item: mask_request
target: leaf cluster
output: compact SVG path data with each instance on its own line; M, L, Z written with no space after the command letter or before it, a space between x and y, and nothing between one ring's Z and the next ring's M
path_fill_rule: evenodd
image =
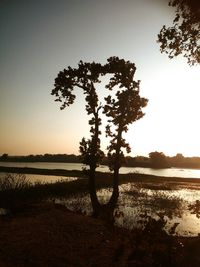
M92 163L94 163L94 166L95 168L99 166L99 164L102 160L104 158L104 154L102 150L100 148L100 139L99 139L97 144L96 145L93 141L92 143L92 138L87 140L84 138L82 138L82 140L80 143L79 150L81 154L82 158L82 160L83 164L91 166ZM95 148L95 153L93 152L94 150Z
M141 118L145 115L144 114L141 109L147 105L147 99L140 97L139 93L139 89L140 81L134 81L134 76L136 69L135 64L124 60L117 57L113 57L108 60L107 69L108 72L113 74L109 82L106 86L109 90L117 89L115 96L113 97L110 95L104 98L106 103L104 107L104 112L109 119L106 128L106 135L112 138L108 147L108 157L110 164L110 168L112 169L117 157L118 167L122 167L121 166L124 160L124 156L122 148L126 149L126 153L130 153L131 150L129 145L126 141L122 136L122 133L128 131L128 125ZM115 126L115 132L111 131L111 126Z
M169 5L176 8L176 14L171 27L167 27L164 25L158 35L158 41L160 44L160 49L162 53L164 52L168 54L169 58L172 58L182 54L186 57L190 65L199 64L200 62L200 1L192 0L170 0Z
M130 147L121 134L128 131L128 125L145 116L141 109L147 105L147 99L139 97L139 87L140 81L134 81L134 76L136 69L135 64L116 57L110 57L105 65L101 65L100 63L84 63L80 61L77 68L72 69L71 67L60 72L55 80L54 88L51 94L56 96L56 101L62 102L61 109L62 109L74 103L75 97L76 97L73 91L76 87L82 89L85 96L86 103L85 107L88 115L92 115L89 121L91 137L88 141L84 137L80 143L80 151L83 157L83 162L88 165L96 167L104 155L100 148L100 140L99 136L101 132L99 128L101 124L101 118L99 114L100 110L108 117L108 124L106 127L106 136L112 137L108 150L108 154L112 157L116 154L118 162L123 157L123 153L120 148L125 148L128 154L130 151ZM98 95L95 86L96 84L101 82L100 77L107 75L112 75L106 87L107 90L116 90L114 97L108 95L105 99L105 105L103 106L99 101ZM111 126L115 126L115 131L111 131Z

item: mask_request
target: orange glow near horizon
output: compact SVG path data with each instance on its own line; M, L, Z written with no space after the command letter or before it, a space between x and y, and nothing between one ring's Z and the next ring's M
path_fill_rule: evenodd
M156 42L157 36L163 25L170 25L174 16L172 9L162 0L122 1L82 1L78 4L72 1L63 1L59 2L43 0L40 4L34 1L12 1L3 1L0 5L0 34L1 38L0 47L1 60L0 65L1 70L0 75L0 154L18 155L41 154L49 153L54 154L79 154L79 143L83 137L89 138L88 118L85 109L85 102L83 94L77 90L77 98L74 104L60 112L58 104L51 95L55 79L58 73L68 66L75 68L80 60L84 62L98 62L105 64L107 58L115 56L134 62L137 68L135 80L141 80L140 88L141 95L149 100L148 104L144 111L146 115L140 120L134 123L125 137L130 144L132 151L131 156L142 155L147 156L150 152L159 151L171 156L181 153L185 156L200 156L200 132L199 121L200 107L199 103L200 95L200 66L189 67L182 55L172 61L165 55L160 53L159 46ZM104 128L102 127L102 147L105 151L108 141L104 135ZM99 91L103 99L105 89L102 82Z

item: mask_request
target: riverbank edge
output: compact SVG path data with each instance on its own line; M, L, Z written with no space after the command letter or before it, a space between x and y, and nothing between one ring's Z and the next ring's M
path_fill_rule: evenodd
M10 167L0 166L0 172L10 173L27 174L47 175L59 176L70 177L84 177L84 173L81 171L77 170L73 170L55 169L46 169L38 168L20 167Z
M0 166L0 172L11 173L26 174L47 175L70 177L87 178L87 173L83 171L77 170L52 169L31 168L27 167L10 167ZM156 179L156 182L170 182L187 183L191 183L200 184L200 178L194 178L172 177L168 177L152 175L136 173L128 173L126 174L120 174L119 177L124 180L124 179L128 181L131 179L131 181L136 182L140 182L141 180L145 182L151 182ZM101 176L103 177L107 176L111 177L113 173L97 172L96 171L97 176Z

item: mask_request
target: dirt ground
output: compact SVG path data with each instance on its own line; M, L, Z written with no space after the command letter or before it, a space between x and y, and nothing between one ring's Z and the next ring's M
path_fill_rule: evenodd
M48 203L35 204L22 212L8 217L1 215L0 222L0 267L60 267L89 266L93 267L118 266L150 267L163 266L200 267L200 238L185 238L169 237L165 234L158 231L157 233L136 231L132 232L114 227L110 227L103 222L93 218L88 217L68 211L65 207Z

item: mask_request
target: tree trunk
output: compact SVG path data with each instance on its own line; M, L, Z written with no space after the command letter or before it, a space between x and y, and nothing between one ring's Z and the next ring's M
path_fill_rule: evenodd
M93 212L93 216L101 219L105 221L111 226L114 222L114 217L113 213L117 203L119 195L119 190L118 186L119 182L119 178L120 158L121 141L122 131L122 127L119 126L118 136L117 138L116 155L114 164L113 185L113 192L111 197L108 203L104 205L100 204L96 193L95 176L96 165L97 165L96 159L96 155L98 151L99 133L98 111L94 112L95 122L95 130L92 142L91 161L90 167L89 184L89 190Z
M119 181L118 177L119 175L119 169L115 169L117 170L114 170L113 179L113 190L112 195L109 201L109 205L111 208L116 207L117 201L118 201L119 193L119 187L118 189Z
M104 221L105 222L110 226L112 226L114 223L114 215L113 217L114 210L116 206L117 201L113 201L111 205L110 201L106 204L100 204L96 193L95 174L95 168L90 168L89 183L89 190L90 196L93 212L93 217L97 218ZM115 198L118 199L118 198L119 197Z
M98 212L100 207L100 202L99 204L98 198L96 192L95 175L95 169L97 168L93 167L90 167L89 181L88 185L89 183L89 192L92 206L93 210L93 216L97 217L98 216Z
M119 194L119 177L120 159L120 154L121 144L122 128L119 126L118 136L117 137L116 152L114 166L113 183L113 192L109 202L109 204L111 208L115 208L118 200Z
M98 216L98 213L100 208L100 204L96 193L95 174L97 163L97 155L99 146L98 141L99 143L99 120L98 115L99 107L96 111L94 110L95 127L94 134L92 138L91 151L90 173L89 176L89 190L91 201L92 206L93 210L93 216Z

